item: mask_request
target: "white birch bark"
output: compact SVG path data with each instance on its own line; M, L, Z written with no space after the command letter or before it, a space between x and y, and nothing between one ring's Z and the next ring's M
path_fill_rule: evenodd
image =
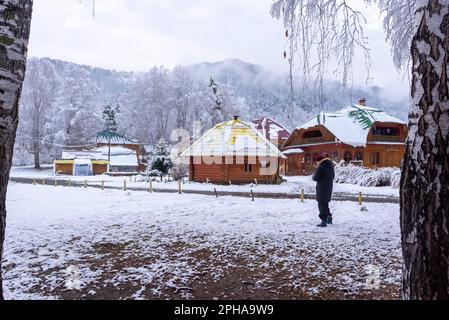
M416 15L417 30L412 42L412 104L409 117L409 133L401 183L401 222L404 263L403 284L403 297L407 299L449 299L449 130L449 94L447 69L449 60L449 0L426 0L420 2Z
M18 120L18 105L25 73L26 59L32 11L32 0L2 0L0 3L0 262L2 257L6 222L6 208L5 206L6 194ZM0 299L3 299L2 282L2 274L0 269Z

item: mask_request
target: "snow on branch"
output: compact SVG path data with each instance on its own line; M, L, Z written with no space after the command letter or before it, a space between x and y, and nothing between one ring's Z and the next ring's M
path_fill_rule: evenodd
M386 39L390 44L393 57L393 62L398 69L403 70L408 67L410 59L410 49L412 37L415 32L415 14L418 8L417 0L373 0L369 2L377 2L381 13L385 15L383 23L384 29L386 33Z
M306 81L312 71L316 73L315 87L322 97L322 90L323 76L327 70L329 60L335 60L338 66L334 72L341 75L343 83L347 84L352 78L352 65L356 50L361 50L364 56L367 70L367 80L369 79L370 57L367 38L363 29L367 21L363 13L350 5L348 0L275 0L271 8L271 15L275 18L283 21L286 32L287 44L290 53L284 52L284 57L288 58L291 73L290 80L293 79L292 72L295 61L301 66ZM366 5L376 4L380 10L380 16L384 17L383 27L386 33L386 40L390 43L395 65L399 69L405 69L410 59L410 48L411 40L415 30L415 14L418 8L417 0L363 0ZM312 61L310 57L316 57L317 61Z
M322 95L323 77L327 70L328 62L331 58L336 60L338 66L335 72L341 73L343 84L347 83L352 74L352 64L356 48L362 49L366 59L366 66L369 71L369 51L363 27L366 22L364 15L350 6L345 0L278 0L273 3L271 10L272 16L278 19L282 19L287 30L286 35L290 52L288 56L291 69L297 54L305 77L309 76L312 71L316 71L317 77L315 82ZM317 61L311 61L311 52L316 53Z

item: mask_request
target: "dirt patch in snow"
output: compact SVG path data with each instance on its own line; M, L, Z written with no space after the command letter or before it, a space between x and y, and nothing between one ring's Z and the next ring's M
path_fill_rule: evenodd
M64 299L89 299L93 300L116 299L257 299L265 300L286 299L398 299L400 295L400 282L380 284L378 288L368 289L364 288L364 275L352 280L359 283L360 288L356 290L340 287L332 280L337 276L351 271L339 265L337 257L335 264L325 266L326 272L315 273L319 266L330 262L321 255L314 261L309 260L312 255L306 250L297 250L295 259L290 263L275 262L270 259L273 249L267 250L266 254L258 254L259 247L247 247L248 255L243 257L228 247L205 248L199 243L177 241L161 248L168 258L163 264L179 265L186 264L194 267L189 275L183 278L176 268L165 268L158 255L150 252L139 255L134 243L97 243L92 246L94 252L88 252L81 260L68 262L80 269L100 273L93 282L82 286L79 290L67 289L66 281L60 281L57 286L46 291L43 286L35 286L29 293ZM44 283L65 273L66 268L59 269L55 268L42 272L36 272L36 276ZM382 257L391 259L391 268L399 268L401 261L390 257ZM291 252L276 252L276 256L290 256ZM363 264L353 264L352 270L363 269ZM151 274L151 281L142 281L146 273ZM373 263L381 258L373 257Z

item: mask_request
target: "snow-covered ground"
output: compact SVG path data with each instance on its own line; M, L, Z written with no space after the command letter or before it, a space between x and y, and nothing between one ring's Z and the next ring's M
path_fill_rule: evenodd
M7 195L8 212L4 262L6 297L10 299L34 298L39 299L87 299L232 298L272 299L277 298L397 298L400 286L401 260L398 204L366 204L368 211L362 211L356 202L333 202L330 207L336 224L324 229L315 227L318 221L315 201L257 199L253 202L245 198L171 194L57 187L11 183Z
M219 191L227 191L248 192L252 189L258 193L285 193L298 194L303 187L306 194L314 194L316 184L311 178L311 176L294 176L292 177L284 177L287 181L278 185L251 184L245 185L216 185L208 183L185 182L183 186L184 190L200 190L213 191L215 187ZM105 175L86 177L60 176L54 176L52 167L46 165L43 170L38 170L28 167L13 167L11 171L11 177L45 179L53 179L55 178L63 180L71 179L73 181L82 181L86 180L90 183L99 184L104 180L106 185L119 187L123 185L123 181L127 180L128 186L146 189L147 187L146 178L141 181L134 182L134 177L131 182L129 177L112 177ZM391 187L365 187L348 184L334 184L334 194L357 194L361 192L365 195L373 196L392 197L399 197L399 190ZM169 189L178 189L178 182L163 182L157 181L152 183L154 188Z

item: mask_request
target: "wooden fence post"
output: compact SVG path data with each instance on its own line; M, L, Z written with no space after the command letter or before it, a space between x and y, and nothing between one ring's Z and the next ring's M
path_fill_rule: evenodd
M58 183L57 185L57 180L54 180L54 186L57 187Z
M33 185L36 185L36 179L33 179Z
M152 193L153 191L152 180L150 179L148 183L148 192Z
M84 188L87 188L88 186L87 179L85 179L84 184Z
M45 185L45 179L42 179L42 185Z
M362 192L359 192L358 200L360 207L362 204Z
M101 190L104 190L104 180L102 180L101 183Z
M305 196L304 192L304 188L301 188L301 202L304 203Z
M127 191L127 182L128 181L124 180L123 190L126 191Z
M71 179L69 179L68 182L68 187L71 187Z

